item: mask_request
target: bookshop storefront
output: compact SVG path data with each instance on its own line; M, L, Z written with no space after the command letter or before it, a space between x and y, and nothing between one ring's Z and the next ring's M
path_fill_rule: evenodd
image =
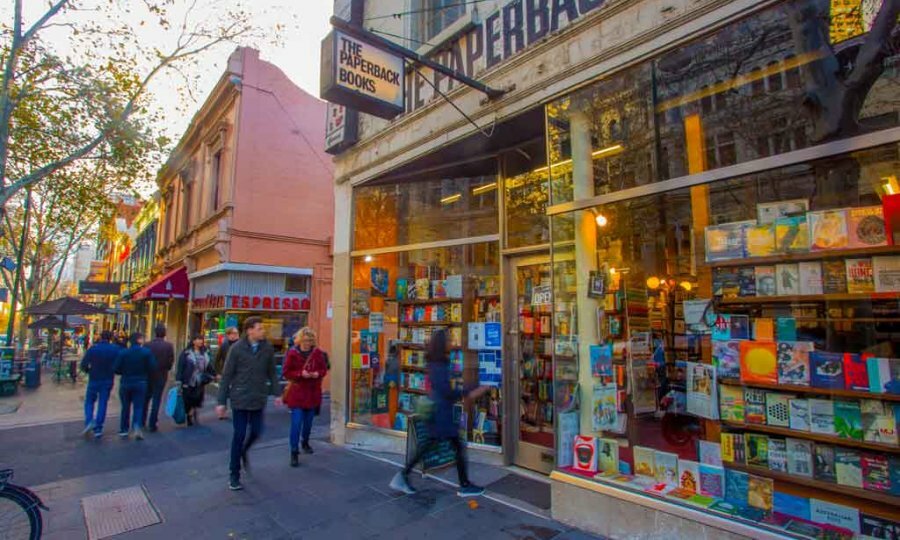
M893 20L862 35L826 34L830 47L807 42L819 22L799 19L780 3L663 54L603 78L547 105L547 129L551 198L554 396L556 412L556 467L553 473L553 517L613 537L656 535L691 538L717 528L716 537L896 538L900 529L900 381L900 117L898 55L886 52L872 58L859 51L890 35ZM868 77L868 85L849 84L853 77Z

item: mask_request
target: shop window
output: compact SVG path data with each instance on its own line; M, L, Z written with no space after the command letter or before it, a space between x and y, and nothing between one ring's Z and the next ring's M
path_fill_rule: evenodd
M310 293L310 277L305 275L286 275L284 288L285 292L298 293Z
M480 243L429 250L420 250L364 256L354 259L351 298L350 421L401 431L407 430L408 415L420 410L430 388L425 348L434 331L441 328L447 332L451 349L448 354L452 387L460 390L480 385L492 386L491 390L476 402L465 405L461 400L454 408L454 419L459 422L461 436L471 443L500 446L502 442L501 372L502 359L498 344L501 319L498 243ZM484 342L470 341L472 323L485 323Z
M549 200L549 178L544 145L542 140L541 143L527 146L520 152L511 152L504 156L504 165L503 169L505 193L506 247L513 248L549 243L549 221L546 215L546 210Z
M411 25L411 37L414 44L418 45L428 41L439 34L465 15L467 3L456 0L412 0L410 11L414 14Z
M559 468L565 472L729 518L746 520L781 531L824 531L848 538L867 530L896 530L900 495L898 422L900 385L900 194L895 181L900 171L900 144L892 145L672 191L643 196L553 217L554 363Z
M782 71L779 67L779 62L775 60L768 62L767 69L768 73L767 82L769 92L777 92L783 89Z

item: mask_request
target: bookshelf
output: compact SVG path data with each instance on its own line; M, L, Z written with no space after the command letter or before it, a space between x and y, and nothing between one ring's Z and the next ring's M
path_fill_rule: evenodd
M759 304L782 303L816 303L846 301L859 301L890 300L900 298L900 293L896 292L887 292L883 293L844 293L813 295L794 295L772 296L752 296L729 298L722 298L719 303L725 305L740 305Z
M837 389L830 389L784 384L770 383L742 382L738 379L730 378L720 378L718 383L728 386L757 388L775 391L823 395L842 398L869 399L896 402L900 402L900 395L883 393L873 393L860 391Z
M706 267L724 267L747 266L769 265L818 260L866 257L885 255L896 255L898 250L897 246L884 246L865 248L822 251L782 254L768 256L741 258L707 262Z
M752 424L727 421L722 421L722 425L737 430L757 432L794 438L811 440L817 442L889 453L900 454L900 446L895 445L842 438L837 436L797 430L788 428L763 424Z

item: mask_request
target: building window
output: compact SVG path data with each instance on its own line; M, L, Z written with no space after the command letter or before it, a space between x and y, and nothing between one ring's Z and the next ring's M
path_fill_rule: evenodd
M459 0L413 0L411 5L416 17L412 20L411 37L415 48L436 36L466 14L466 3Z
M296 293L310 293L309 286L310 280L309 276L303 275L286 275L284 288L285 292Z
M193 183L189 181L183 185L182 192L181 211L179 233L181 235L185 234L189 231L190 227L191 206L192 200Z
M221 204L220 197L220 184L221 168L223 156L223 150L220 149L214 153L211 160L210 177L210 204L213 213L219 210Z

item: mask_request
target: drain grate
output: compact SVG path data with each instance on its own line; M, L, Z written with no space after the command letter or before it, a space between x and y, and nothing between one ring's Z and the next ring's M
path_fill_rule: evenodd
M153 525L161 522L159 515L153 506L143 486L140 485L82 498L82 506L87 526L89 540L98 540Z

